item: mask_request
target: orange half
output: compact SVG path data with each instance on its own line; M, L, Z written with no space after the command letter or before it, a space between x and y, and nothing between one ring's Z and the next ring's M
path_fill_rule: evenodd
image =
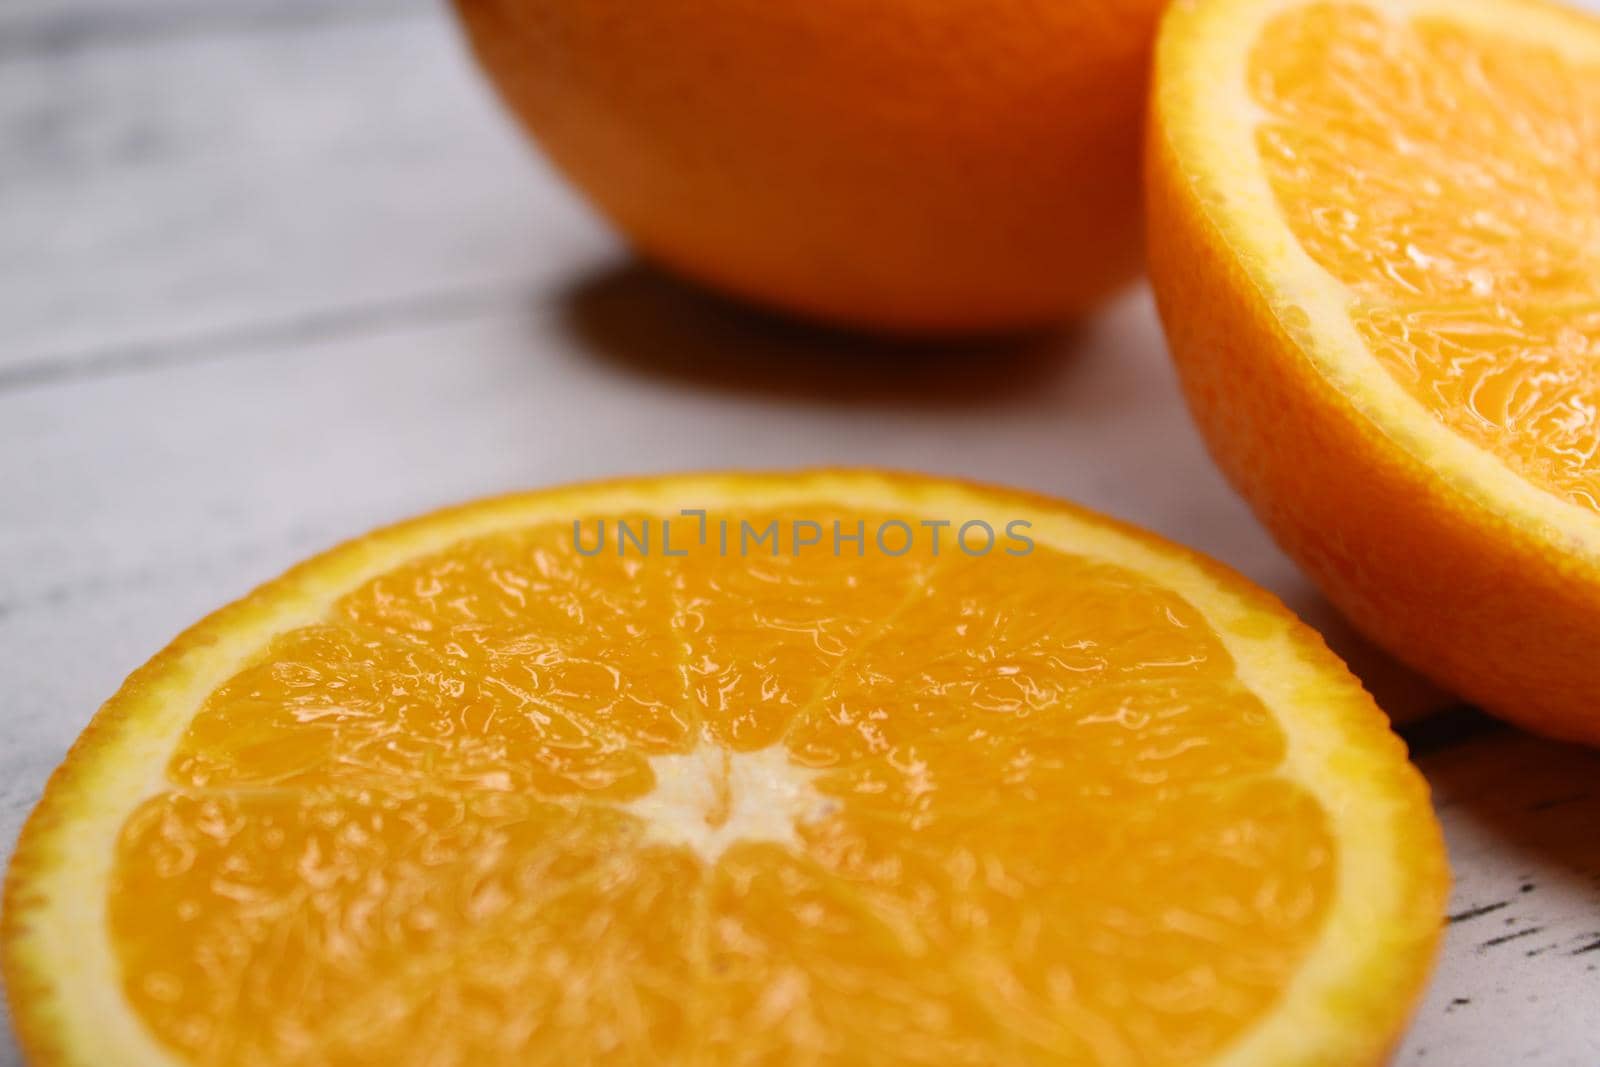
M1159 48L1147 167L1150 265L1164 321L1192 408L1220 463L1284 546L1351 618L1383 644L1460 694L1537 730L1600 742L1600 682L1592 652L1600 643L1600 21L1531 0L1399 0L1377 3L1288 0L1202 0L1170 8Z
M1424 785L1372 701L1312 632L1240 577L1163 541L1049 499L902 475L826 473L666 478L575 487L475 503L379 532L318 557L199 624L130 678L76 744L27 826L7 881L3 960L21 1041L34 1065L178 1065L987 1064L1197 1065L1378 1064L1423 983L1439 930L1447 873Z

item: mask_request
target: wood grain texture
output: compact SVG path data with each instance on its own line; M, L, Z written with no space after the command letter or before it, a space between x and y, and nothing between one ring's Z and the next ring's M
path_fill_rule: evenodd
M508 298L605 236L500 118L450 27L433 8L374 4L346 11L344 16L245 18L253 9L230 2L209 16L216 32L185 33L156 19L150 34L88 36L78 44L0 54L0 384L43 380L187 347L230 347L239 337L293 339L335 323L361 327L399 317L426 318L464 302Z
M8 695L0 714L0 858L67 744L121 679L186 624L311 552L382 522L478 494L614 473L729 466L870 463L963 475L1061 494L1184 540L1270 587L1328 636L1395 716L1408 720L1450 701L1354 636L1275 549L1208 463L1182 409L1147 295L1141 289L1064 336L960 349L889 348L787 326L728 306L638 268L499 116L440 9L419 0L209 0L12 0L0 14L0 658ZM1461 712L1407 727L1437 794L1458 877L1442 969L1398 1062L1406 1067L1591 1067L1600 1062L1600 858L1592 843L1600 815L1600 756L1525 738ZM0 1035L0 1067L16 1067L16 1050Z
M1600 866L1600 754L1532 738L1504 727L1471 732L1461 744L1443 746L1422 759L1446 833L1456 877L1444 958L1399 1063L1408 1067L1433 1065L1559 1064L1582 1067L1600 1062Z
M425 0L340 0L332 3L307 0L213 0L11 0L0 12L0 57L67 53L87 48L140 46L148 42L179 37L257 32L266 28L368 19L424 10Z

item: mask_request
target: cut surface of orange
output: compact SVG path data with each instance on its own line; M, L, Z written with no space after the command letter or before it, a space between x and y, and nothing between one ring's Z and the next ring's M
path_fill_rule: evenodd
M1147 167L1152 275L1189 398L1219 460L1286 547L1360 626L1435 678L1503 714L1548 732L1600 741L1600 684L1589 653L1600 634L1600 22L1528 0L1446 0L1373 4L1292 0L1204 0L1175 5L1163 30Z
M1438 933L1446 873L1424 786L1372 702L1310 630L1238 576L1154 537L1044 498L950 482L857 472L657 478L553 490L476 503L379 532L318 557L198 625L127 681L73 749L26 828L7 880L4 957L13 1012L29 1059L38 1065L961 1064L1376 1064L1391 1045L1423 981Z

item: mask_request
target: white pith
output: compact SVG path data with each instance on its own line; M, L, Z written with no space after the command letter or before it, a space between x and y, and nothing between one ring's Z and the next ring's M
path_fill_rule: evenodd
M659 755L648 758L656 781L653 790L622 806L645 824L645 839L651 843L689 848L710 865L735 843L767 843L798 849L801 845L797 827L827 817L838 805L814 788L816 773L791 761L788 750L781 744L750 752L737 752L705 742L689 753Z

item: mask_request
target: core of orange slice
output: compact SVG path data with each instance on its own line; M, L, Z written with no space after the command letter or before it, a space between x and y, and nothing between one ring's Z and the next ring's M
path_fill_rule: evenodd
M1375 3L1286 0L1200 0L1170 8L1160 44L1148 162L1149 260L1164 321L1191 405L1217 459L1291 554L1349 616L1375 638L1447 686L1501 714L1548 733L1600 742L1600 458L1600 22L1528 0L1403 0Z
M1166 542L1065 505L995 489L903 476L824 472L671 478L591 485L484 501L384 530L316 558L199 624L138 672L95 718L29 821L8 877L3 959L17 1027L35 1065L204 1065L963 1064L1206 1065L1377 1064L1407 1016L1435 948L1447 873L1424 785L1370 699L1310 630L1238 576Z

